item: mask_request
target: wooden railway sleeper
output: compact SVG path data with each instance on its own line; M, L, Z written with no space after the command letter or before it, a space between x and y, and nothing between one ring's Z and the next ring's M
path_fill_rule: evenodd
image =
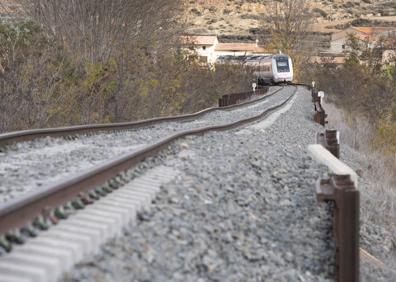
M49 229L51 225L57 225L61 219L67 219L69 215L73 214L78 210L84 209L87 205L91 205L96 201L118 189L119 185L112 179L105 185L103 185L86 193L79 193L77 197L71 201L63 205L52 210L48 208L43 208L41 215L36 218L30 223L18 229L11 231L0 237L0 248L7 252L12 252L12 244L20 245L24 244L27 238L37 237L38 233Z

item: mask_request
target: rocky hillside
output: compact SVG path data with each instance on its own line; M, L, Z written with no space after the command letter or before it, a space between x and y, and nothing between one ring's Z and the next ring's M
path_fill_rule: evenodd
M241 34L248 34L257 28L267 12L271 7L273 0L250 0L246 1L240 0L189 0L186 2L188 27L189 32L198 33ZM325 32L344 27L351 24L368 25L392 25L396 26L396 1L387 0L315 0L311 2L312 9L315 15L315 24L312 30Z

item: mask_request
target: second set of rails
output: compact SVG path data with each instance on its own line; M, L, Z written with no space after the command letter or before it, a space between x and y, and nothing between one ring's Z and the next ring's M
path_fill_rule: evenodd
M79 173L72 173L68 176L59 180L42 184L41 187L34 187L23 195L8 200L0 206L0 237L10 231L20 228L36 219L42 213L44 208L48 211L52 211L77 197L82 193L87 193L136 164L167 146L173 141L186 136L200 134L213 130L228 130L259 119L282 106L290 100L297 88L296 86L292 94L282 88L273 91L261 98L233 106L218 109L214 108L208 109L195 114L171 118L155 119L157 123L161 124L167 129L167 133L142 145L139 149L129 151L100 162L94 166ZM98 131L109 130L113 131L117 129L126 130L126 124L105 126L88 126L60 129L46 130L16 133L12 138L9 133L3 140L3 146L14 138L13 142L51 135L52 136L63 136L78 135L81 131L93 133ZM154 126L154 119L138 123L128 124L129 128L141 128ZM175 129L170 126L169 122L183 124L182 128ZM214 117L216 113L226 113L224 118ZM234 118L229 116L238 112L241 116ZM208 118L206 123L201 120L206 116ZM265 105L271 97L271 105ZM99 135L93 135L89 138L97 138ZM74 142L74 140L68 140L64 142ZM101 150L108 150L105 146Z

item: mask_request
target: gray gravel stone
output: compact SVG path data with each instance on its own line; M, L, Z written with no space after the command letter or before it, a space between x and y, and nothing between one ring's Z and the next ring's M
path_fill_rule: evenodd
M81 135L66 139L49 137L27 142L23 142L8 146L0 149L0 203L20 196L81 172L112 158L135 151L146 145L151 144L170 134L189 129L213 125L218 125L256 115L267 107L280 102L291 94L292 89L286 89L264 101L238 109L229 111L217 111L209 113L197 120L189 122L166 122L134 130L88 135ZM189 151L181 152L181 159L195 158ZM275 91L279 87L274 87L269 92Z
M108 256L103 251L95 257L88 258L65 277L65 281L184 281L334 281L334 243L332 239L332 205L316 203L314 186L318 177L326 175L326 169L316 164L307 155L306 146L313 142L315 134L323 129L311 121L312 109L309 93L300 87L293 105L287 114L282 114L271 126L264 128L259 123L231 131L210 133L177 142L159 156L145 161L150 166L161 164L177 168L184 174L163 187L153 205L150 216L140 215L136 225L125 231L125 235L105 245L102 249L111 248L116 256ZM137 167L130 176L144 173L145 169ZM151 255L148 261L148 249Z

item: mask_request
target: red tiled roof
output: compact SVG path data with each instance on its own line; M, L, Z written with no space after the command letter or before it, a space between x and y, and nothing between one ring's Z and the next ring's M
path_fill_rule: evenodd
M258 46L257 47L255 43L219 43L216 47L215 51L222 51L241 52L250 52L259 53L266 52L265 48Z
M182 42L185 44L204 45L214 45L217 41L217 36L206 36L204 35L200 36L192 35L182 36Z
M373 27L351 27L355 30L361 33L368 34L366 35L370 35L372 34L374 30Z
M396 32L396 27L351 27L347 29L336 33L335 32L332 36L332 41L347 37L347 34L353 34L358 38L362 40L370 39L371 40L376 37L378 37L387 33L388 32Z
M344 56L336 56L332 57L332 56L329 57L313 56L310 59L310 60L312 63L316 63L320 64L325 62L327 61L331 63L339 65L340 64L344 64L346 59Z

